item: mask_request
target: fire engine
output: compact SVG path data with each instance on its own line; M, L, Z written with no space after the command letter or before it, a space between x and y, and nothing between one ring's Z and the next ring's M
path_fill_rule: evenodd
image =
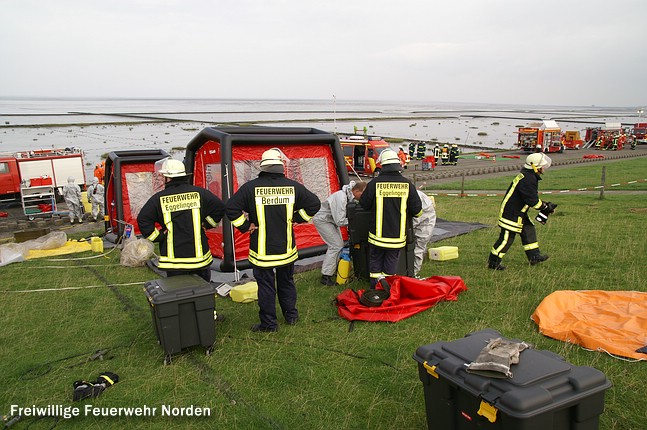
M77 148L66 148L62 149L53 149L25 151L9 154L0 154L0 200L16 200L21 198L21 189L42 185L49 185L60 190L67 182L68 177L74 177L76 183L83 187L85 183L85 177L83 157L81 150Z
M343 151L347 169L351 173L369 176L379 175L382 166L376 162L381 152L385 149L390 148L389 144L380 137L376 137L356 135L351 136L340 137L340 143Z
M518 132L517 146L521 149L528 152L543 152L547 153L558 152L563 152L564 148L561 137L561 129L554 120L545 120L540 123L532 123L525 127L519 127Z
M639 143L643 144L647 144L647 123L637 123L633 125L633 126L631 134L633 135L636 142Z

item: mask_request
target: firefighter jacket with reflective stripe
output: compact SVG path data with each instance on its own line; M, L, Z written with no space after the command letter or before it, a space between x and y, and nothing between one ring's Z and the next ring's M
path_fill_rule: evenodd
M422 214L422 203L415 187L412 183L398 172L383 172L378 176L369 182L359 201L360 205L366 210L373 212L374 216L371 220L368 242L378 247L396 249L404 247L406 243L406 232L407 218L418 217Z
M165 270L195 270L209 266L212 261L212 256L204 229L215 227L225 214L225 205L219 198L207 190L187 183L185 177L174 179L167 183L165 189L153 195L142 208L137 218L140 231L144 237L154 242L159 242L160 254L158 268Z
M303 185L278 173L261 172L257 178L243 184L227 202L227 216L233 225L242 232L248 231L252 222L257 228L250 234L250 245L248 257L249 262L255 266L265 268L282 266L293 263L298 257L296 242L293 230L293 223L302 223L310 221L320 208L321 203L318 197Z
M524 168L520 172L513 180L506 192L501 204L498 223L499 226L507 230L517 233L521 233L524 217L527 217L527 212L529 208L540 209L543 204L542 200L538 197L538 182L542 177L531 169Z

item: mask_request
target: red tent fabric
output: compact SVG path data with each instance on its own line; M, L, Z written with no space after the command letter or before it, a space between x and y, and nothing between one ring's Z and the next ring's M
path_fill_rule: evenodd
M396 322L423 311L443 300L457 301L459 292L468 290L462 278L455 276L436 276L421 280L403 276L396 275L385 278L391 286L391 296L378 307L366 307L359 302L359 298L365 290L354 291L350 289L345 290L337 296L336 301L339 315L348 320L379 321Z

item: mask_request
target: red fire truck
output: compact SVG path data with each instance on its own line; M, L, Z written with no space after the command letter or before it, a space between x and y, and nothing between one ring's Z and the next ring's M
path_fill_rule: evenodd
M379 174L381 167L377 162L378 157L383 150L390 147L388 143L379 137L375 137L356 135L340 137L340 143L343 151L348 173L355 173L359 175L373 176Z
M18 200L21 196L21 189L37 186L49 185L60 190L67 182L67 178L71 176L75 178L75 182L83 187L85 183L85 177L83 157L81 150L77 148L66 148L64 149L54 149L27 151L9 154L0 154L0 200Z
M519 127L518 132L517 146L521 149L527 152L543 152L548 153L564 151L564 146L562 142L562 138L561 129L554 120L545 120L540 123L532 123L525 127Z
M631 133L636 142L636 143L647 144L647 123L636 123L635 125L634 123Z

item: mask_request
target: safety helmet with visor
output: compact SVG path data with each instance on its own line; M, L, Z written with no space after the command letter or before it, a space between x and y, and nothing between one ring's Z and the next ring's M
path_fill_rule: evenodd
M384 149L380 154L377 160L377 162L384 166L384 165L395 164L400 164L400 160L396 153L393 150L389 149Z
M182 177L187 175L184 163L181 161L168 157L167 158L161 159L155 162L154 169L154 173L159 173L168 178Z
M528 156L524 165L524 168L529 169L533 169L536 173L540 169L546 170L551 166L552 160L548 156L543 153L533 153Z

